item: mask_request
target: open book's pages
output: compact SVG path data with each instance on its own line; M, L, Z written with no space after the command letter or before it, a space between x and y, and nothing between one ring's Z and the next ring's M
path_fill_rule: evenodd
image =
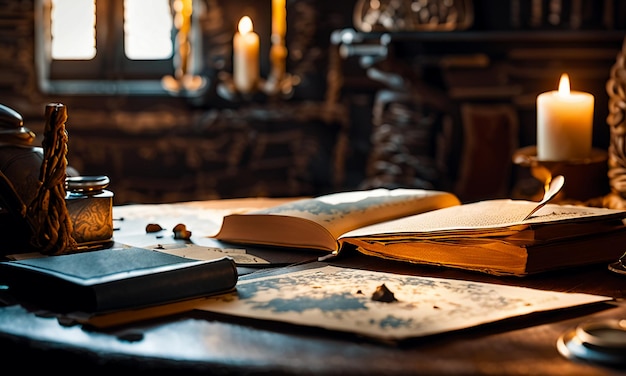
M523 275L566 267L613 260L623 253L622 245L626 239L626 228L622 222L626 215L626 211L578 206L549 204L538 211L529 220L522 220L536 203L513 200L491 200L444 209L369 226L346 233L340 238L340 242L351 244L364 254L410 262L439 265L474 270L496 274Z
M308 199L303 199L266 209L247 213L229 215L224 218L221 229L214 237L225 242L314 249L332 252L338 251L339 247L337 240L343 233L372 224L461 204L456 195L441 191L417 189L375 189L360 191L340 192Z
M499 239L479 238L459 238L439 241L422 239L412 242L379 242L369 239L351 238L345 242L356 246L359 252L367 255L411 263L432 265L478 271L495 275L506 275L521 276L560 269L617 260L623 253L623 245L626 241L626 230L622 229L607 233L534 244L518 244Z
M524 220L526 216L537 204L536 202L521 200L499 199L482 201L447 208L375 224L359 228L344 234L339 238L388 237L414 239L418 237L425 237L429 239L440 236L468 236L477 237L514 235L523 230L533 230L537 235L544 231L550 240L554 239L549 233L560 230L561 226L567 225L566 229L571 228L576 230L569 234L563 234L561 229L560 236L568 236L582 235L581 231L587 226L596 226L601 223L621 224L621 220L626 218L626 211L622 210L571 205L547 204L528 219ZM569 226L574 224L579 225L578 227Z

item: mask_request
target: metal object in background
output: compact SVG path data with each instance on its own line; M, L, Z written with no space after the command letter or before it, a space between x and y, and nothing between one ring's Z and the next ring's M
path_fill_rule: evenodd
M626 38L625 40L622 49L617 56L616 61L611 70L609 79L607 82L606 89L609 96L609 114L607 118L607 122L610 128L610 143L608 151L608 163L609 169L608 174L611 193L604 198L603 206L611 208L615 208L622 209L626 208L626 59Z
M388 31L444 31L463 30L472 26L474 20L473 5L471 0L359 0L355 6L353 20L355 27L360 31L365 32Z
M206 90L208 85L207 78L194 73L194 57L197 53L196 50L200 44L192 42L192 39L197 36L192 35L192 31L191 24L193 20L193 0L176 0L174 8L176 13L174 18L176 30L174 66L174 75L168 75L163 77L161 82L164 89L173 95L179 95L182 93L189 96L201 96Z
M626 319L618 319L616 320L603 320L583 322L572 329L564 333L560 337L557 342L557 349L565 358L576 360L584 360L592 363L596 363L620 368L626 365Z

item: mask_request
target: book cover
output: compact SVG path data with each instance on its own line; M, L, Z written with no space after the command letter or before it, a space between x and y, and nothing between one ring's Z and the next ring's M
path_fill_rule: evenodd
M65 312L79 311L90 312L103 312L159 304L213 294L230 290L236 285L238 278L236 266L233 260L227 257L214 260L194 260L151 250L134 247L117 247L108 249L63 255L39 257L13 261L0 262L0 282L9 286L9 291L22 301L29 302L39 307Z

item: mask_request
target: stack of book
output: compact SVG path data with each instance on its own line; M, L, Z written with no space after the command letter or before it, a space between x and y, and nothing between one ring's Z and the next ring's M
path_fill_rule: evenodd
M215 238L226 242L284 247L286 252L295 252L298 248L323 250L337 256L349 249L355 249L363 254L413 263L428 264L479 271L499 275L525 275L563 268L617 260L624 252L623 244L626 240L625 211L612 209L573 205L546 204L527 219L527 215L538 205L531 201L506 199L488 200L463 204L453 194L441 191L402 189L390 190L378 189L368 191L342 192L309 199L304 199L263 210L226 216Z

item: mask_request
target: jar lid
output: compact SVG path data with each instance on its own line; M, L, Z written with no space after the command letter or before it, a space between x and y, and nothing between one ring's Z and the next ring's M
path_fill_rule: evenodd
M73 193L77 193L90 194L99 193L109 185L110 181L108 177L103 175L97 176L83 176L67 177L65 181L67 190Z

